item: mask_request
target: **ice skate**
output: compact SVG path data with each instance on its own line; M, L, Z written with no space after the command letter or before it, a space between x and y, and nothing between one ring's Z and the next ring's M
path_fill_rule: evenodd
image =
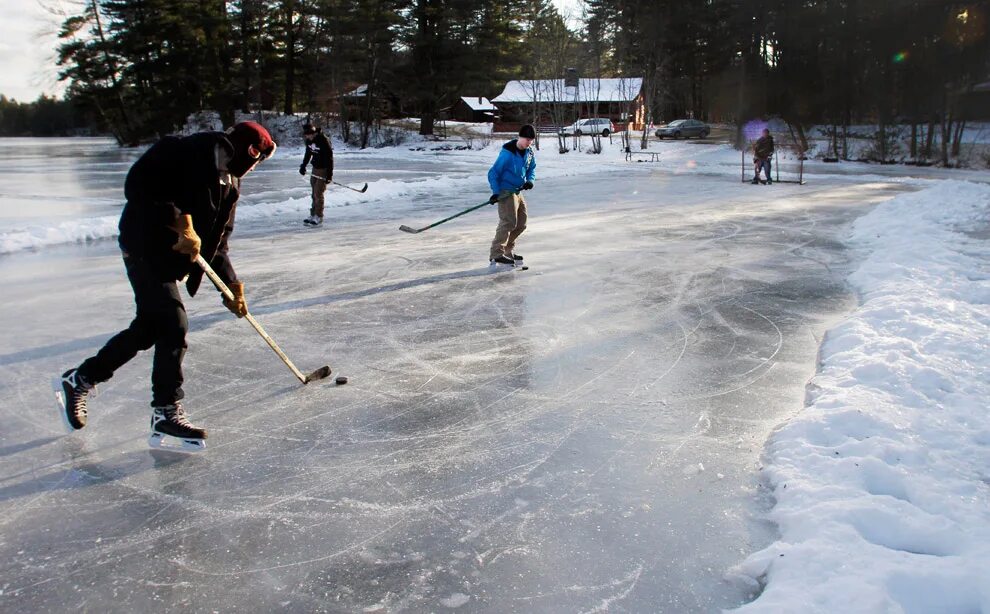
M86 426L88 416L87 399L89 393L96 388L87 382L78 374L78 369L70 369L52 383L55 395L66 430L70 433L81 429Z
M504 256L499 256L490 260L490 266L497 267L498 265L515 266L515 261L511 259Z
M151 422L151 434L149 438L149 445L154 448L186 452L199 452L205 450L207 434L206 430L193 425L188 421L181 403L157 407L153 407Z

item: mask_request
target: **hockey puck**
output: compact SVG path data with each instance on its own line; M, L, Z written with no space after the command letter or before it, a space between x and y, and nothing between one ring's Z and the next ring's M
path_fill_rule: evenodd
M335 383L338 385L343 385L347 383L349 379L345 376L336 376Z

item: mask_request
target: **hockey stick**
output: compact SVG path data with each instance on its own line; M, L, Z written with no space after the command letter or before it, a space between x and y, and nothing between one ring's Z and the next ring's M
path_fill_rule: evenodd
M331 371L330 366L324 366L314 371L308 375L304 375L293 363L250 313L245 313L245 318L300 381L304 385L312 381L323 379L330 375ZM231 291L201 255L197 255L196 262L227 300L232 301L236 298Z
M405 225L401 225L399 229L404 232L415 234L422 232L451 220L488 205L495 204L488 201L485 202L467 209L456 214L419 229L415 229ZM511 193L514 195L519 194L519 191Z
M361 193L365 193L368 189L368 185L369 184L365 183L362 189L358 189L330 180L333 184L353 191Z
M330 179L329 183L360 193L364 193L368 190L368 185L366 182L363 187L364 188L359 189L331 180ZM311 177L327 182L327 179L314 174L310 174Z

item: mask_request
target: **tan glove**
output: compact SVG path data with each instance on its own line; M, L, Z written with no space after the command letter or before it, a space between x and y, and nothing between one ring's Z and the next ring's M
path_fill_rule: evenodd
M244 295L244 284L241 282L231 282L228 286L234 296L233 302L225 296L223 298L223 304L235 315L239 318L243 318L248 313L246 301Z
M191 215L180 215L176 222L174 229L179 235L178 241L173 246L173 250L190 256L190 261L195 261L201 250L201 240L193 226Z

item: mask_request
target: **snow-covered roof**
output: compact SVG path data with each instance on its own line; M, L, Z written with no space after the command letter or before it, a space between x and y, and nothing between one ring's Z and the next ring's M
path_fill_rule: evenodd
M362 84L352 91L345 94L344 93L344 97L362 97L366 95L368 90L368 84Z
M568 102L628 102L633 100L641 93L643 78L581 78L577 87L565 87L563 79L543 80L521 80L508 82L503 92L491 101L495 103Z
M475 97L465 96L460 99L474 111L491 111L495 110L495 106L485 97Z

